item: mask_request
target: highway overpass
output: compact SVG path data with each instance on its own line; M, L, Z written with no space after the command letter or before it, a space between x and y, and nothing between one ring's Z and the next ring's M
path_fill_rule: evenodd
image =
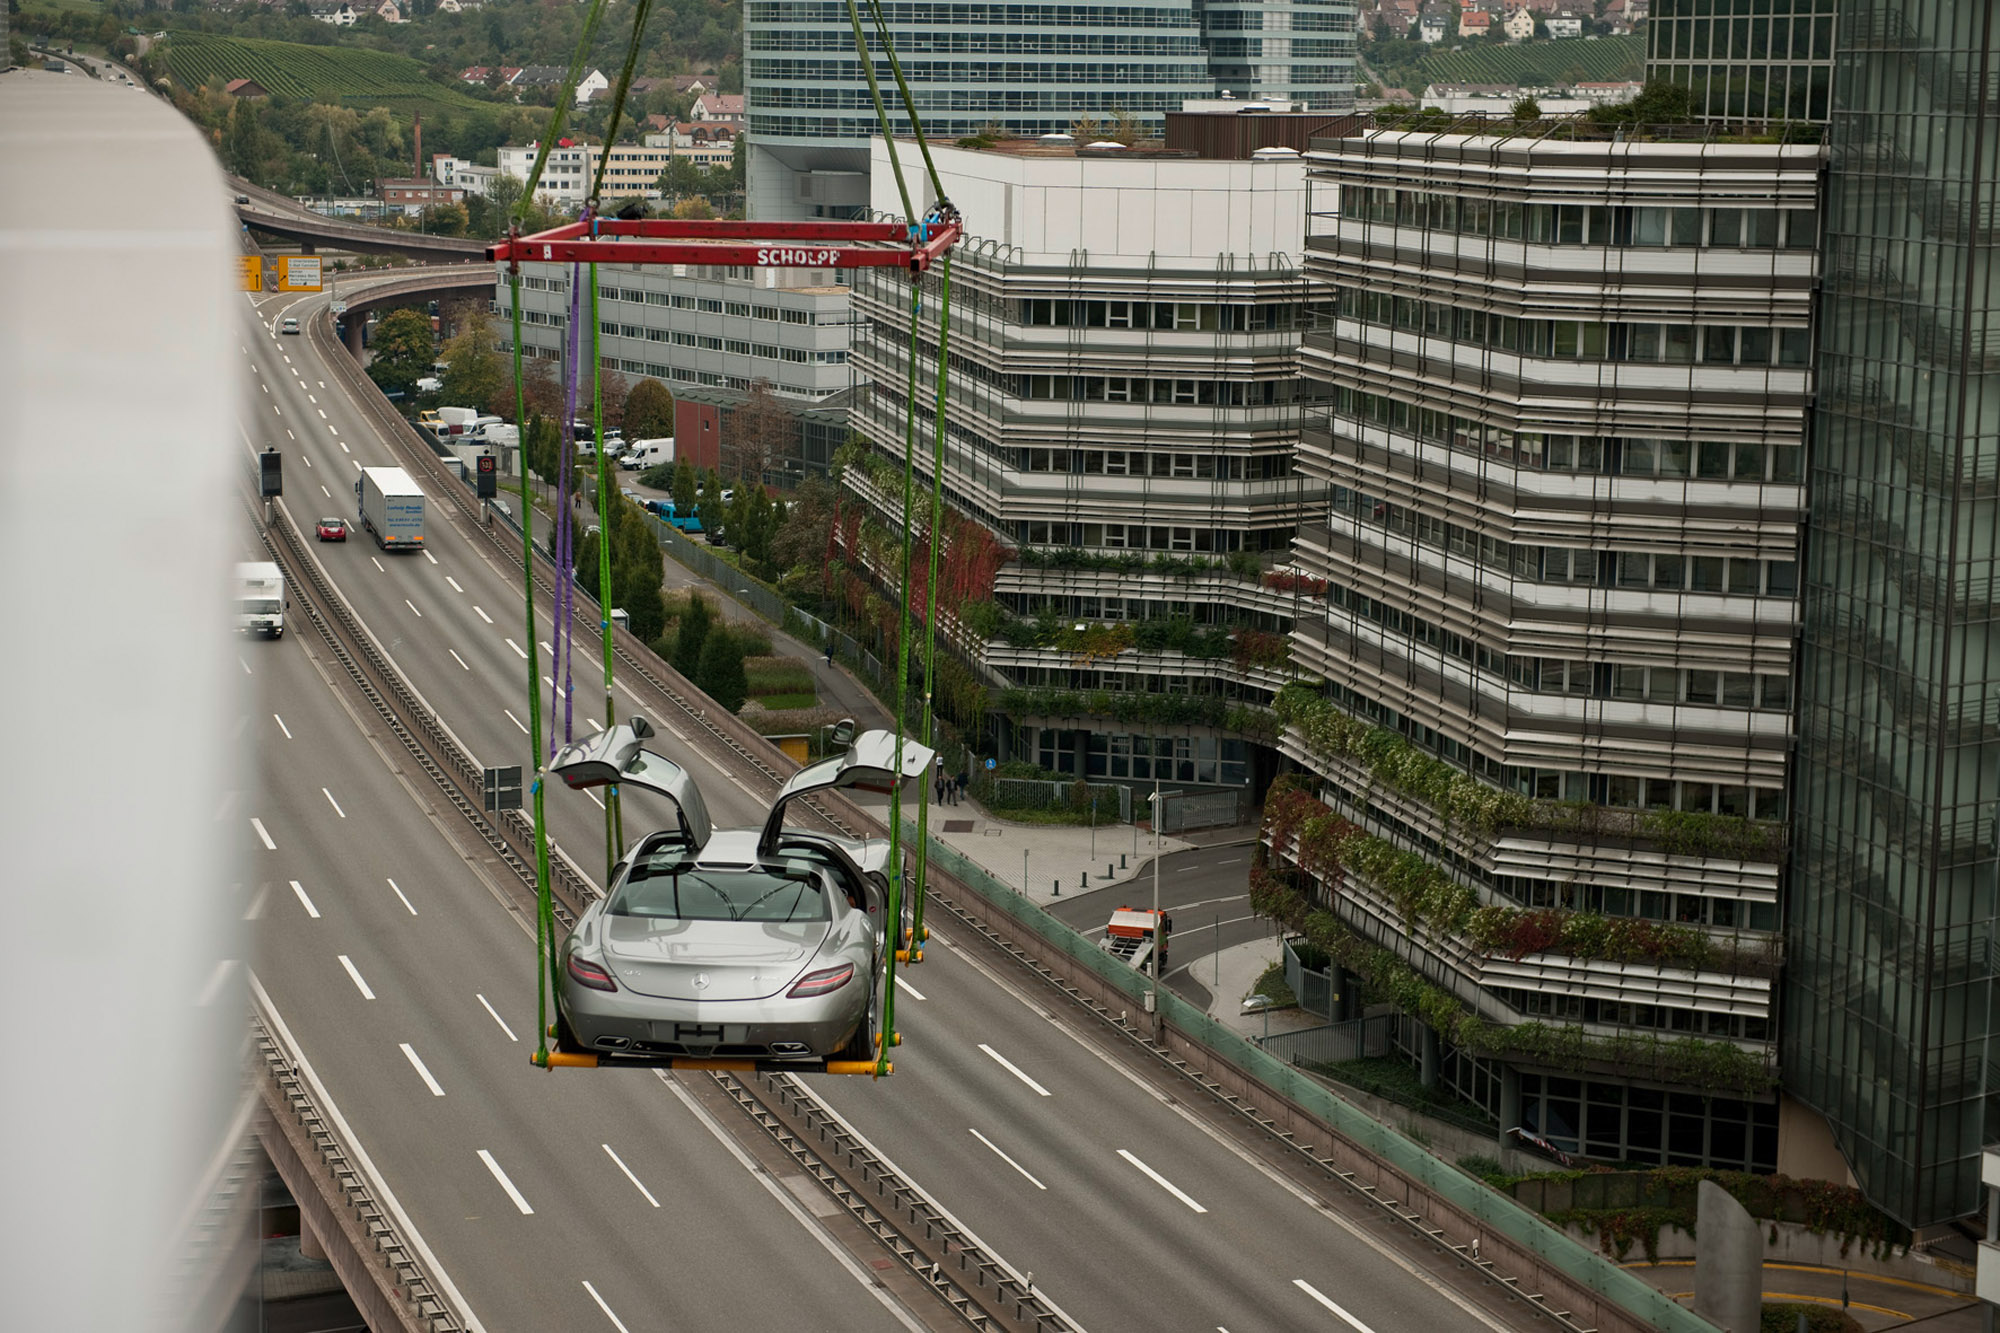
M305 207L290 197L230 176L236 215L253 232L298 244L309 252L324 248L354 253L403 255L430 263L485 262L485 242L477 239L433 235L326 217Z

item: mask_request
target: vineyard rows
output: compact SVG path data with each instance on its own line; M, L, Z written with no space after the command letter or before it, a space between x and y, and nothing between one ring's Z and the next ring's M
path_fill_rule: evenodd
M491 109L485 103L431 81L419 61L389 53L182 32L174 34L167 43L167 61L176 80L193 89L212 79L250 78L277 97L338 101L347 105L370 105L383 102L483 111Z
M1592 41L1574 39L1474 48L1458 51L1432 49L1423 59L1424 70L1431 82L1541 86L1579 82L1606 82L1643 79L1645 37L1635 34Z

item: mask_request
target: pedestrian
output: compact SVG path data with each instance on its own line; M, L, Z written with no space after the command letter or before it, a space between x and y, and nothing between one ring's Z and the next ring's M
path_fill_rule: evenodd
M941 773L934 778L934 787L936 795L936 803L940 805L944 804L945 780Z
M956 775L954 779L958 801L962 803L966 795L967 781L965 774L961 773Z
M834 659L834 642L830 634L826 639L825 654L825 659L828 666L832 666Z

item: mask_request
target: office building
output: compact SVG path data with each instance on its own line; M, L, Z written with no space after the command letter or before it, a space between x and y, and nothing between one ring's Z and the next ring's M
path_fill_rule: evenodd
M1789 771L1822 149L1815 145L1670 139L1558 125L1480 135L1379 131L1321 143L1310 160L1309 274L1330 288L1337 313L1306 336L1303 369L1313 385L1298 468L1330 497L1298 534L1297 563L1320 597L1295 619L1293 661L1321 687L1286 696L1284 750L1310 774L1303 790L1275 798L1283 819L1335 814L1309 845L1273 836L1276 882L1339 921L1334 961L1383 992L1430 998L1406 1007L1393 1039L1431 1082L1568 1153L1609 1160L1772 1170L1826 1159L1826 1130L1776 1091L1776 988Z
M2000 606L1994 574L2000 523L2000 288L1995 279L1995 119L2000 109L2000 37L1984 0L1924 0L1894 7L1840 6L1834 61L1817 418L1811 464L1794 857L1790 880L1783 1057L1787 1087L1827 1117L1849 1169L1874 1204L1912 1227L1964 1216L1980 1207L1980 1148L2000 1138L2000 1050L1996 1050L1996 837L2000 837Z
M970 669L995 692L988 738L1005 757L1109 782L1258 791L1276 766L1268 706L1289 675L1286 641L1295 593L1277 571L1300 519L1324 509L1324 487L1294 476L1298 344L1311 302L1295 249L1303 228L1303 170L1296 150L1268 150L1261 160L1209 160L1028 144L1009 151L933 150L947 190L977 226L955 255L943 490L954 522L973 525L1010 554L991 587L974 590L990 619L964 609L941 624ZM901 530L901 471L910 326L908 277L874 268L856 275L854 371L868 382L852 420L874 454L842 474L884 532ZM937 347L928 321L919 363L919 492L928 498ZM880 139L873 183L878 208L896 207ZM869 566L878 586L893 584L893 571Z
M1028 138L1069 130L1082 117L1094 117L1109 127L1122 111L1145 133L1157 134L1164 113L1220 89L1305 103L1313 109L1346 109L1352 101L1355 20L1353 0L1221 0L1205 5L1106 0L1084 7L1038 3L998 6L964 0L941 0L933 5L885 5L888 24L927 134L941 144L993 127ZM745 9L745 95L750 151L746 167L751 216L771 220L854 216L870 204L868 139L880 131L844 6L836 0L750 0ZM878 67L892 132L908 135L911 129L884 60Z

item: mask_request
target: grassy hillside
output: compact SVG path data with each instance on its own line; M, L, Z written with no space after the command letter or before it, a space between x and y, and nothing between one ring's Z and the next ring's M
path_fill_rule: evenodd
M382 105L400 113L492 113L494 106L430 79L424 66L410 57L381 52L177 31L165 43L166 61L175 81L193 90L211 79L251 78L275 95L292 99L334 102L360 110Z
M1592 40L1574 39L1495 46L1468 47L1464 51L1434 50L1424 62L1433 82L1535 85L1577 82L1604 82L1643 78L1646 39L1638 34Z

